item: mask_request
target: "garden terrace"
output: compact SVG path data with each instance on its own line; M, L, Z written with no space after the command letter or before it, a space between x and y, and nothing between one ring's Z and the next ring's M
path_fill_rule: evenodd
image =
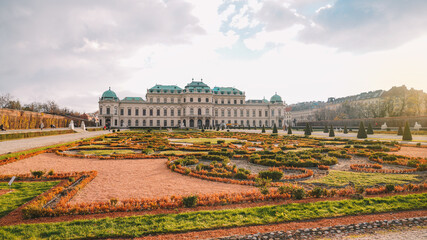
M405 159L405 166L383 163L380 169L409 169L409 164L416 165L417 171L410 174L360 173L352 172L352 166L372 166L367 164L377 164L373 158L383 159L392 156L389 152L400 150L400 144L336 139L326 141L312 138L258 134L219 132L145 132L131 131L114 133L106 136L98 137L56 149L55 153L38 153L0 167L0 172L9 175L2 178L5 182L13 175L18 175L22 179L42 181L57 179L48 175L35 179L29 174L30 170L53 170L54 174L64 172L64 178L73 178L73 181L60 180L66 184L71 184L81 177L65 175L74 172L85 172L84 184L59 198L52 207L40 208L70 185L63 185L61 189L55 187L48 196L41 200L35 201L24 209L25 216L31 217L137 211L153 211L157 209L171 209L188 207L189 200L194 199L194 206L203 207L244 204L246 202L269 204L279 201L292 200L303 198L311 199L315 198L332 199L339 197L350 197L357 193L359 185L368 189L362 194L392 194L426 191L425 172L421 167L426 159L415 159L419 162L411 162L415 158L394 156L398 159ZM266 191L260 191L254 187L261 187L259 178L274 180L269 185L265 184ZM174 144L170 139L177 139L184 143L192 139L192 146ZM391 191L386 185L394 186ZM298 185L288 181L298 181Z

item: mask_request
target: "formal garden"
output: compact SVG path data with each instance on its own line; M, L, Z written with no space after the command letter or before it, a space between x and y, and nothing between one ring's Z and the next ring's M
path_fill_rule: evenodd
M358 140L270 134L220 131L122 131L75 142L0 156L0 237L15 239L38 237L78 239L82 238L137 237L148 235L286 222L329 217L348 216L409 210L424 210L427 206L427 157L415 157L405 154L413 149L427 153L427 148L386 141ZM7 185L13 176L14 183Z

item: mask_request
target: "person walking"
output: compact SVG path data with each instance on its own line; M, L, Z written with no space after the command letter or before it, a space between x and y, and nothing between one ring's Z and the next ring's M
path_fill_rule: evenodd
M40 125L41 130L43 130L44 126L43 121Z

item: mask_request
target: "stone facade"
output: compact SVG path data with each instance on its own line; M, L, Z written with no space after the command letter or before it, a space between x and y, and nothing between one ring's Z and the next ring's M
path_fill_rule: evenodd
M280 128L290 124L291 118L290 114L280 96L276 94L269 101L265 99L259 100L246 100L245 93L235 88L227 87L219 87L211 88L201 81L193 81L186 85L184 89L173 85L157 85L147 90L146 97L146 101L140 97L126 97L120 100L113 91L109 90L105 91L99 101L99 114L101 126L107 125L114 128L129 127L205 127L224 125L246 127L260 127L264 125L271 128L274 124Z

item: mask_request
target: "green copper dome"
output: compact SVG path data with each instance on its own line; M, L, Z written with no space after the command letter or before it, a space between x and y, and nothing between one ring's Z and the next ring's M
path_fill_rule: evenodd
M115 92L111 91L111 88L108 89L110 90L105 91L102 95L101 100L119 100Z
M191 83L187 84L185 87L185 91L188 92L205 92L207 93L211 91L210 87L206 84L201 81L194 81L194 78Z
M283 102L281 97L276 93L276 94L271 97L270 101L271 103L275 103L279 102L279 103Z

